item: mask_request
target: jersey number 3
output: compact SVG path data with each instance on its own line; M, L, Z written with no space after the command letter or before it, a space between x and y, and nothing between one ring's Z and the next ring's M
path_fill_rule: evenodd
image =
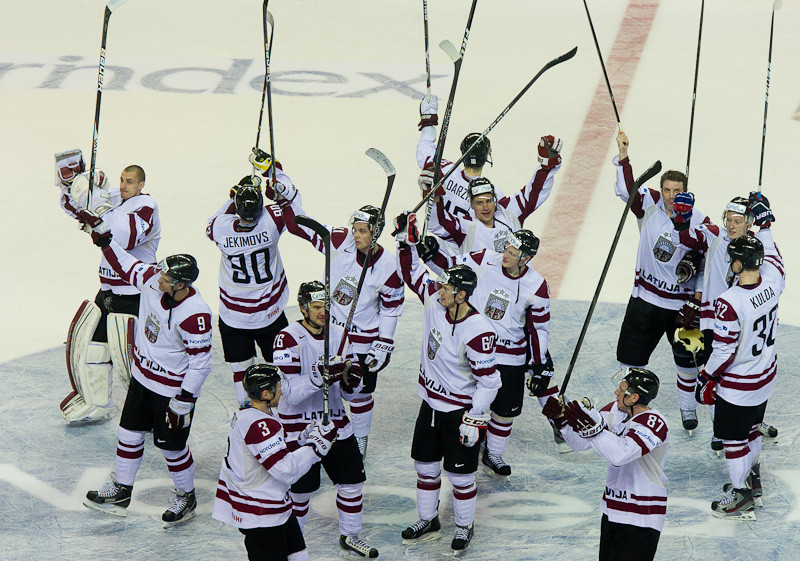
M761 341L759 346L759 341L756 341L752 348L752 352L753 356L757 356L761 354L765 347L772 347L775 343L773 335L777 309L777 305L766 314L756 319L753 325L753 331Z

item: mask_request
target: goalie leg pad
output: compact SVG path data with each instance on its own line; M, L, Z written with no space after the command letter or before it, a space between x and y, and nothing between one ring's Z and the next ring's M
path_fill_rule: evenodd
M107 317L108 348L112 365L115 372L126 388L129 386L135 329L137 319L135 315L118 313L110 313Z
M84 409L75 399L75 395L79 396L86 407L106 407L110 405L110 385L111 367L106 344L92 341L92 337L101 317L101 310L92 302L85 300L79 308L71 323L67 337L66 358L68 374L73 391L61 404L62 412L66 415L66 409ZM67 420L78 420L74 418Z

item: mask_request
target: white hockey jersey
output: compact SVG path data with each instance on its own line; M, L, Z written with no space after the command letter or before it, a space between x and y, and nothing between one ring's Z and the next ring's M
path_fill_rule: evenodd
M481 414L488 410L501 384L500 375L496 368L495 341L497 336L488 320L473 308L467 316L455 322L450 317L446 308L441 304L435 283L431 281L425 268L419 261L415 247L403 244L398 247L398 269L404 281L418 296L424 305L423 341L418 382L418 395L435 410L447 412L465 408L476 414Z
M746 286L736 285L727 290L716 300L714 330L712 353L705 367L707 373L719 379L716 391L717 395L726 401L735 405L748 406L760 405L771 397L777 372L777 355L776 340L778 325L778 302L785 285L783 266L778 253L776 264L762 265L762 273L758 283Z
M131 375L145 387L157 394L168 397L173 397L185 389L196 397L200 395L200 388L211 370L211 356L212 330L210 309L195 288L191 287L188 296L172 307L168 305L167 295L159 289L158 282L161 272L158 266L142 263L127 253L113 240L110 245L102 251L112 268L127 282L141 291L138 320L136 324L131 371Z
M637 218L640 235L637 253L635 278L632 295L660 308L670 310L678 310L695 291L694 279L684 284L679 284L675 268L689 249L673 243L672 234L674 228L659 191L641 186L631 206L631 211ZM616 155L613 160L617 176L615 187L615 194L626 203L635 184L632 169L628 157L620 162ZM695 209L690 222L690 228L697 228L702 223L710 223L706 216Z
M284 393L278 407L278 416L285 431L292 450L300 433L311 421L323 419L323 388L312 379L311 372L317 363L322 363L324 355L324 343L323 336L313 334L304 327L301 320L290 324L276 336L274 344L273 362L285 375ZM343 399L349 401L356 396L361 384L349 391L341 387L341 381L329 386L329 419L338 428L338 438L343 440L352 435L353 431L345 410ZM331 324L329 337L331 356L335 353L341 341L343 328ZM360 366L352 351L352 345L346 344L343 356L351 362L353 370L360 372Z
M396 269L395 257L383 247L377 246L370 258L348 338L356 354L364 354L368 352L373 341L378 337L393 340L398 319L402 313L404 300L404 288ZM352 231L346 228L325 226L331 234L331 321L342 328L345 324L355 296L365 257L356 248ZM290 209L284 209L288 228L297 235L311 242L320 252L324 252L323 242L315 232L294 223L294 213L303 212L294 204Z
M547 169L538 166L532 177L521 190L512 196L499 197L497 201L493 227L489 228L476 219L474 210L470 208L468 217L458 217L447 211L441 201L436 204L429 223L429 231L444 240L454 243L462 254L487 249L497 252L503 252L509 234L521 228L526 218L544 203L552 191L555 175L560 168L560 165Z
M102 219L110 228L114 241L139 261L150 264L156 263L156 252L160 240L161 228L158 208L153 198L146 194L139 194L121 202L119 206L103 214ZM134 295L139 293L138 289L124 281L102 255L98 271L101 286L101 290L108 290L117 295ZM70 216L77 219L77 206L70 196L67 187L62 186L61 201L62 209ZM110 190L120 191L118 187L111 186Z
M568 426L561 429L562 435L573 449L578 451L592 449L608 462L606 486L599 509L613 522L654 529L662 531L666 513L668 480L664 472L666 458L669 448L669 426L659 411L652 409L639 413L629 420L627 412L620 410L613 401L600 411L608 427L592 438L583 439Z
M244 406L234 414L229 429L226 454L222 462L212 514L212 518L239 528L275 527L286 523L292 511L292 502L288 494L291 485L305 474L319 459L311 446L302 446L293 452L289 452L283 428L275 417L250 406Z

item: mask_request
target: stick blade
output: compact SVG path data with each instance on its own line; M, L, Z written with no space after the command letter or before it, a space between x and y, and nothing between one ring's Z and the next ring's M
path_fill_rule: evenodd
M299 215L295 217L295 221L298 225L306 227L313 231L323 239L330 239L330 233L325 226L320 223L312 218L308 216L304 215Z
M551 67L571 59L576 55L578 47L577 46L572 49L566 53L554 59L549 63L549 67Z
M267 11L266 20L269 25L274 28L274 19L271 13L272 12Z
M635 188L637 189L647 181L651 179L661 171L662 167L660 160L658 160L636 179L635 184Z
M388 177L389 176L395 175L396 171L393 165L387 157L379 150L375 148L370 148L364 153L379 164L382 168Z
M461 59L461 54L450 41L445 39L438 45L451 59L454 63Z
M774 0L773 7L773 11L777 11L780 10L782 6L783 0Z
M111 0L106 4L106 9L110 12L112 12L121 5L128 1L129 0Z

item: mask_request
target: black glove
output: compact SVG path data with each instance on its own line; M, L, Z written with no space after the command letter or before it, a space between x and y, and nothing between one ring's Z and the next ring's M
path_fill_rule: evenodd
M423 239L421 243L417 245L417 249L419 257L424 263L431 260L439 253L439 244L437 239L433 236L428 235Z
M528 378L527 385L530 396L540 397L547 389L554 374L554 367L549 351L546 355L546 362L541 364L533 364L529 366L530 377Z
M754 216L754 225L761 227L768 227L776 220L771 210L769 200L759 192L751 192L749 196L749 208Z

